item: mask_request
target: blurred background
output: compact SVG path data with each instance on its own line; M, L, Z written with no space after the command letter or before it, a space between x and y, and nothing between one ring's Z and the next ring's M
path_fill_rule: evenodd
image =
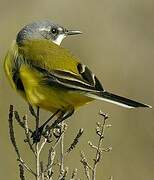
M16 34L22 26L33 21L43 19L48 19L60 24L71 29L78 29L84 32L83 36L78 36L66 39L61 45L69 49L95 72L105 87L109 90L120 95L126 96L154 106L154 58L154 0L116 0L100 0L96 1L90 0L86 1L80 0L76 1L72 0L12 0L0 0L0 52L1 64L3 64L4 57L12 41L16 38ZM71 142L79 128L84 128L84 134L77 148L66 161L65 165L70 167L71 170L77 166L81 179L85 179L80 161L79 153L81 149L85 151L89 160L93 154L87 143L89 139L96 144L95 123L101 119L98 115L100 108L103 112L107 112L110 117L108 122L112 124L112 128L107 130L104 145L105 147L112 146L113 150L112 152L104 154L101 162L98 167L97 180L107 179L112 175L115 180L134 180L138 179L143 180L150 180L154 179L154 173L153 169L154 165L154 109L143 109L131 110L122 108L108 103L96 101L78 110L69 120L69 128L67 132L65 142L66 146ZM14 151L10 143L8 135L8 109L10 104L14 105L22 115L28 112L27 104L10 87L4 75L3 66L0 66L0 123L0 179L10 179L12 180L19 179L16 158ZM21 146L24 158L31 163L31 155L28 151L26 152L25 146ZM19 142L22 142L23 136L20 130L16 129ZM49 112L41 111L42 120L49 116ZM30 175L28 179L33 179Z

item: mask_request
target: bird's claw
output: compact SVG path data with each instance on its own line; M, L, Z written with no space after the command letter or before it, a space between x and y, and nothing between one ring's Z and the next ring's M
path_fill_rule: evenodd
M42 134L43 134L43 131L44 127L41 127L39 128L33 132L31 137L33 140L33 144L40 142Z

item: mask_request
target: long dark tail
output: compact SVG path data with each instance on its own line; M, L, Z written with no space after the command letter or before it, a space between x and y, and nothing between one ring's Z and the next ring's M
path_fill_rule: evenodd
M97 99L107 101L118 105L126 108L136 108L140 107L153 108L150 105L144 104L130 99L116 95L106 91L102 92L104 91L100 92L95 93L97 94L90 94L89 96L94 98Z

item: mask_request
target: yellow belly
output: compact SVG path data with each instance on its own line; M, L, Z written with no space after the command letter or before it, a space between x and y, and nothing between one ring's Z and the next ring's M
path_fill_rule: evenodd
M25 88L26 98L30 104L41 107L41 108L54 112L58 109L67 109L72 107L75 109L78 107L83 105L93 100L93 99L86 96L82 93L78 91L69 91L61 87L50 87L46 85L40 84L41 76L38 72L36 72L32 71L29 67L25 66L22 66L20 70L20 75Z

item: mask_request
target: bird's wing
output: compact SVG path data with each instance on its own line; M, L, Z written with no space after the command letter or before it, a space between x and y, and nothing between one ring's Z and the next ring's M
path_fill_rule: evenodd
M66 88L91 92L92 91L103 91L103 88L101 84L94 74L84 65L80 63L78 59L73 56L69 51L48 41L28 41L24 46L19 49L20 54L22 54L24 61L24 63L28 63L29 67L41 73L42 78L41 83L51 86L55 85L56 86L62 86Z
M97 92L104 91L102 86L99 81L94 74L92 74L90 70L85 66L80 64L78 64L78 68L80 76L74 73L68 71L60 70L51 70L49 71L43 68L44 67L40 67L37 65L31 64L31 68L33 68L40 73L41 73L42 78L40 83L47 85L51 87L60 87L60 86L69 90L77 90L89 92Z

